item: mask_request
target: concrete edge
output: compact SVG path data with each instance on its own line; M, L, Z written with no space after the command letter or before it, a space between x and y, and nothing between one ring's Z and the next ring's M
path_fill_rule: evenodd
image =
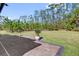
M61 46L55 56L61 56L64 50L64 47Z
M52 43L54 44L42 41L41 42L50 44L51 45L59 46L60 47L58 51L55 56L62 56L62 54L64 51L64 47L60 45L56 44Z

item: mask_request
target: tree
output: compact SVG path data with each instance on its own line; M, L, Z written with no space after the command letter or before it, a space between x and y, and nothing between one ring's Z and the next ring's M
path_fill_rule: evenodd
M39 22L39 11L35 10L35 12L34 16L35 22Z

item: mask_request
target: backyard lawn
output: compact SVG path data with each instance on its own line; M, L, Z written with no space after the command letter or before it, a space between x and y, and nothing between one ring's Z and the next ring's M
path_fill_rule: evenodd
M67 31L45 31L40 34L44 37L44 41L52 44L56 44L60 45L64 47L64 53L62 55L70 56L75 55L75 56L78 55L79 57L79 32Z
M43 41L48 43L51 44L55 44L60 45L64 47L64 53L61 54L63 55L70 56L74 55L75 56L79 56L79 32L71 31L66 31L63 30L59 31L42 31L42 33L40 35L44 37L44 40ZM5 31L0 31L0 34L4 34L17 35L22 35L31 36L35 36L35 35L34 31L30 31L19 33L14 32L16 33L9 33Z

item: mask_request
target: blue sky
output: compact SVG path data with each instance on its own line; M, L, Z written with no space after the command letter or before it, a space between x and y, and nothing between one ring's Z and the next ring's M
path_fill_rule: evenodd
M5 6L2 11L1 15L3 16L7 16L12 19L16 19L20 17L20 16L31 15L29 14L34 14L34 11L37 10L46 9L46 6L49 4L45 3L24 3L26 4L22 3L8 3L8 6Z

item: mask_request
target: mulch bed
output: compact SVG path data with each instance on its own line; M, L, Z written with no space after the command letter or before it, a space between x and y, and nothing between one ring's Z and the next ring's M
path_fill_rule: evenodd
M0 41L2 43L2 45L0 44L0 56L7 56L7 54L6 51L9 53L10 56L22 56L25 53L36 47L42 45L38 43L35 43L35 42L34 43L32 39L29 39L29 38L24 38L25 37L13 36L13 35L0 35ZM3 44L4 48L2 47ZM6 48L4 49L4 48ZM6 51L5 50L6 49Z

